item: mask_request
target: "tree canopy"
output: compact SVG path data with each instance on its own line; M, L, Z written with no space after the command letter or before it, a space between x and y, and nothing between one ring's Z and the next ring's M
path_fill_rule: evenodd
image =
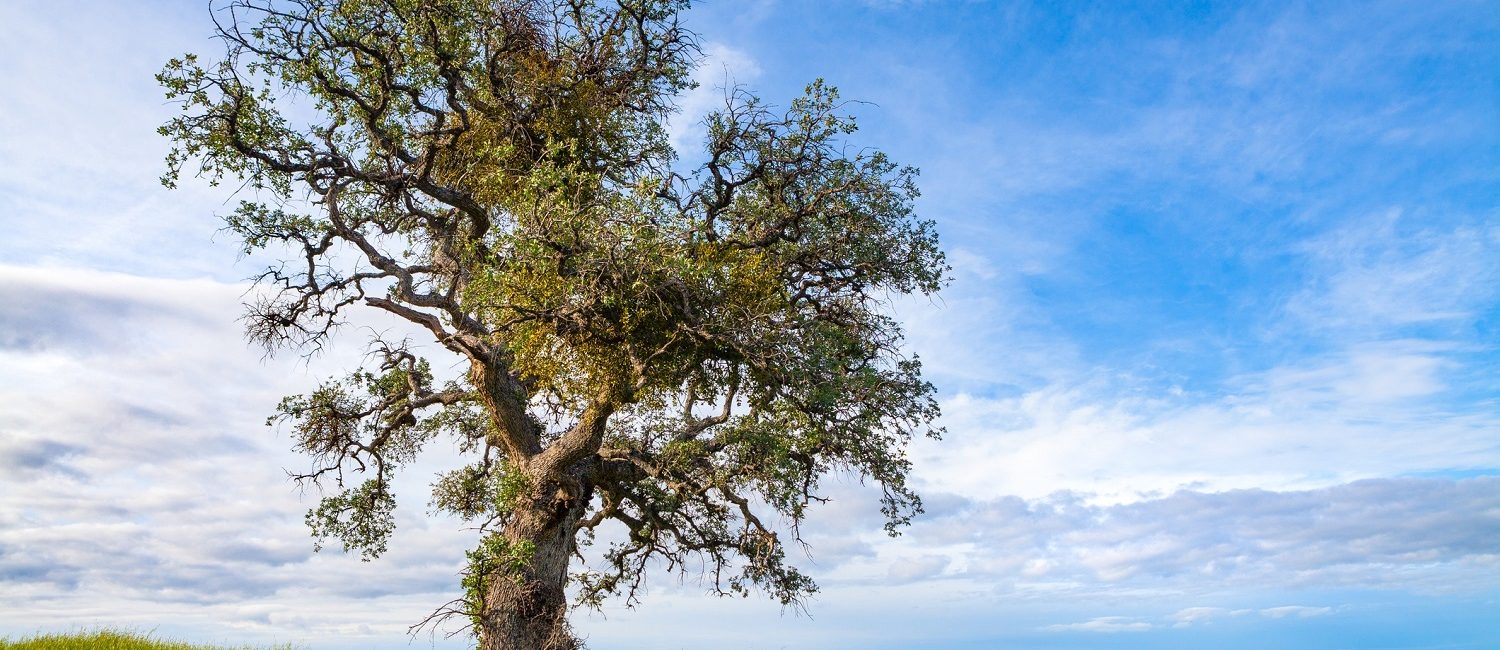
M565 616L568 595L589 606L615 595L632 602L649 567L705 572L705 584L719 594L760 589L785 605L799 603L816 585L787 561L787 547L828 475L847 471L879 486L888 530L894 533L922 508L907 482L906 444L913 435L935 435L936 402L888 309L892 297L937 292L948 271L931 222L914 216L916 171L846 141L856 127L835 90L818 80L782 110L738 89L707 119L702 153L679 159L664 129L698 56L694 36L680 25L681 0L231 0L211 7L224 56L207 63L192 55L169 62L158 78L183 111L160 129L174 144L163 181L173 186L183 172L243 184L246 198L224 219L249 252L265 249L284 258L257 277L263 288L245 312L248 337L272 350L317 351L355 308L380 310L411 323L467 364L463 376L441 379L408 341L376 341L368 368L282 401L272 421L286 423L313 465L297 476L330 488L306 519L314 534L372 558L384 551L394 525L392 478L435 438L455 439L469 463L434 482L432 506L481 525L459 599L446 610L464 614L486 648L571 647ZM592 564L569 573L572 556L604 526L620 527Z

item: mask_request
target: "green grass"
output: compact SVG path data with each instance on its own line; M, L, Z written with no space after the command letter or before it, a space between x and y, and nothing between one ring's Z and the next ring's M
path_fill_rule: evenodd
M0 650L295 650L289 645L279 645L266 648L251 646L232 646L192 644L152 638L147 634L113 630L98 630L64 634L46 634L13 641L0 637Z

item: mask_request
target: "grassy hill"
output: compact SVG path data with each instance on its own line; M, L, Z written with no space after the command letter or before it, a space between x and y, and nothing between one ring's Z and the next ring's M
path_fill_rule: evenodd
M14 641L0 637L0 650L293 650L292 646L286 645L263 648L243 646L198 645L151 638L146 634L109 630L100 630L67 634L41 635Z

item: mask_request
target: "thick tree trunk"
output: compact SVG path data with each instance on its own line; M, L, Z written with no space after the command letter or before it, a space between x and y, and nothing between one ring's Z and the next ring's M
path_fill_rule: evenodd
M526 506L518 509L502 533L511 545L528 543L535 548L520 571L503 569L487 577L479 644L481 650L573 650L580 647L567 624L567 598L565 590L568 566L574 550L574 537L589 498L578 479L577 471L561 481L550 481L540 486Z

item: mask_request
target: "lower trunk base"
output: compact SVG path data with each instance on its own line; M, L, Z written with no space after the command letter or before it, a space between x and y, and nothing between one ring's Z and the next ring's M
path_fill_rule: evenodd
M495 598L490 604L490 614L484 617L480 633L480 650L578 650L583 647L572 631L567 619L567 603L562 589L534 582L527 584L508 584L490 589L490 595Z

